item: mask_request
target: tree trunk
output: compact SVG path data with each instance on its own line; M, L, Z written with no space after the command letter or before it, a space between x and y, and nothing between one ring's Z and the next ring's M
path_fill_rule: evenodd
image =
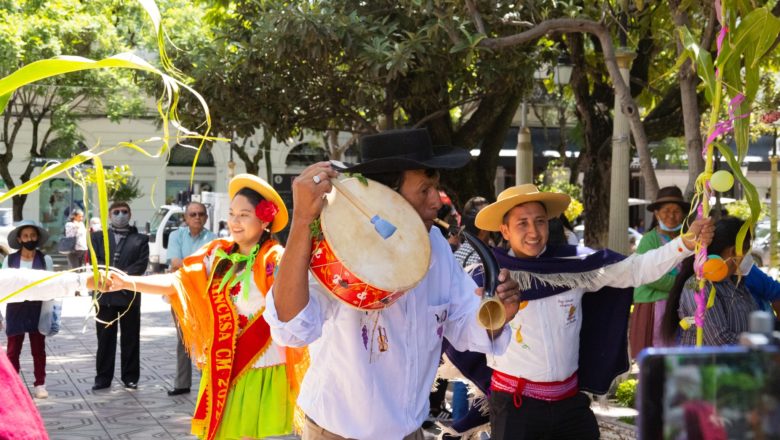
M27 195L26 194L20 195L12 197L12 205L13 221L18 222L24 220L23 212L23 208L25 204L27 199Z
M472 143L461 144L455 141L456 146L468 149L479 147L481 154L462 169L442 172L442 185L452 198L456 207L460 209L469 198L479 195L491 200L495 199L495 179L499 153L503 145L515 114L523 99L520 95L503 96L500 100L491 100L489 105L493 114L492 118L483 120L480 132L481 138ZM474 133L460 132L452 138L473 139ZM434 144L441 143L434 136Z
M583 144L580 155L580 169L584 174L582 193L585 217L585 245L599 249L607 245L609 214L612 122L609 110L612 106L610 101L615 99L612 88L600 80L600 76L588 77L586 73L590 69L585 58L583 36L579 34L569 34L568 39L574 66L570 83L575 99L578 116L583 128Z
M678 75L683 117L683 121L688 161L688 174L689 180L684 192L686 199L690 200L695 191L695 181L704 169L704 160L702 154L703 145L700 128L701 122L696 89L698 81L690 59L688 59L679 68ZM670 6L674 23L678 27L688 27L690 23L686 10L680 7L680 0L671 0ZM677 52L680 56L684 50L681 40L677 38ZM709 39L705 30L704 40ZM709 48L703 46L703 51Z
M241 146L234 142L230 142L230 148L237 154L244 164L246 169L246 173L254 175L259 175L259 162L263 156L263 152L262 148L258 148L258 151L251 157L246 148L247 140L246 138Z

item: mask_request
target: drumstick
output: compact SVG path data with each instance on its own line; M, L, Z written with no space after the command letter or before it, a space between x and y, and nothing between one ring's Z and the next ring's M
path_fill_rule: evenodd
M336 188L351 203L368 218L373 225L378 234L384 239L386 239L393 235L397 228L390 222L382 218L377 214L372 215L363 203L337 179L331 179L330 181L335 189Z

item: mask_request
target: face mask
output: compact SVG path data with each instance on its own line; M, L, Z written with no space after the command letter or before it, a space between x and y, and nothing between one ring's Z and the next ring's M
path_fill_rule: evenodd
M127 214L119 213L121 214L116 214L112 215L111 220L112 227L121 229L125 228L129 225L130 217L129 213Z
M659 221L659 226L662 231L669 232L675 232L680 231L682 227L682 223L672 228L667 227L664 223Z
M25 242L21 242L22 247L23 247L28 250L35 250L38 246L38 239L30 241Z

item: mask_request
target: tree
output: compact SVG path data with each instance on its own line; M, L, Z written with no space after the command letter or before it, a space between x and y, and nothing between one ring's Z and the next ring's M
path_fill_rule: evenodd
M113 71L94 71L71 74L40 82L18 90L13 94L2 117L0 141L5 150L0 156L0 176L9 189L30 179L35 169L35 159L45 157L48 145L59 144L56 150L67 157L80 151L76 144L80 139L77 125L80 115L104 115L114 120L143 111L143 102L131 74ZM82 2L75 0L62 0L55 2L25 1L6 4L0 11L0 78L34 61L59 55L77 55L94 58L101 58L133 47L137 36L133 30L140 27L140 7L126 7L109 0ZM10 166L21 147L28 151L30 160L17 181L13 178ZM13 197L13 220L21 220L26 194ZM23 126L31 133L29 144L22 144Z
M678 121L677 127L684 125L690 160L689 167L692 181L703 168L703 161L699 160L701 149L699 114L704 104L701 94L695 94L697 79L690 74L690 63L680 66L680 87L675 84L659 94L663 98L654 105L643 122L635 98L645 96L644 103L648 104L646 91L666 76L665 72L656 72L656 78L651 77L651 66L666 64L670 68L681 52L672 57L656 41L659 37L680 41L677 30L692 15L703 23L701 34L702 50L709 50L715 26L713 10L706 3L688 2L673 4L671 13L663 3L621 2L617 11L610 2L544 2L518 5L516 15L506 18L528 30L503 34L485 25L480 12L490 8L482 1L481 8L472 0L467 0L457 13L438 14L444 17L459 17L466 9L473 25L464 28L470 40L479 39L478 47L490 50L501 50L527 44L537 44L547 38L555 39L578 58L572 80L580 122L583 126L584 150L580 157L581 164L585 167L586 243L595 247L606 242L609 172L610 154L607 133L611 133L610 99L604 99L614 91L619 97L622 110L628 118L639 157L647 197L654 197L658 187L648 148L649 134L646 128L651 127L665 136L679 134L672 122ZM629 40L635 41L639 56L632 68L630 85L625 84L619 74L614 54L614 40L625 46ZM613 90L604 87L608 79ZM658 130L669 125L673 130ZM587 17L602 17L597 21ZM457 44L459 36L452 40Z
M382 129L406 126L426 126L436 144L460 146L469 149L479 148L482 152L467 169L459 171L457 176L445 175L445 181L463 199L475 194L494 195L493 182L499 151L523 94L530 85L536 51L522 48L496 53L480 53L453 48L449 34L460 30L444 28L434 19L405 4L390 0L366 2L343 0L312 2L272 1L261 2L238 1L228 10L212 13L218 45L187 72L195 78L195 86L208 100L218 124L226 124L218 133L244 136L259 130L280 140L299 135L305 130L323 132L331 157L338 158L345 148L355 143L357 135L340 141L337 133L370 133ZM495 27L502 28L501 17L512 9L502 5L486 17Z
M107 192L108 200L112 202L130 202L141 197L144 195L139 186L139 179L133 175L132 171L128 165L121 165L105 170L104 182ZM99 185L94 168L85 168L82 173L81 169L77 169L76 174L84 179L87 184L94 185Z
M474 194L492 195L498 153L519 103L529 90L533 71L544 62L553 63L559 53L568 52L576 62L571 88L584 141L579 164L585 176L584 198L588 223L586 241L592 245L604 245L606 236L613 104L616 91L630 120L648 197L653 197L658 186L648 147L649 141L686 134L692 140L691 128L683 131L683 113L701 112L706 103L694 77L687 79L686 97L682 96L679 83L668 71L675 71L677 34L671 8L662 3L622 2L620 9L608 2L502 2L441 0L434 2L403 0L397 2L334 0L299 2L271 0L262 2L238 1L215 13L215 34L222 42L211 59L211 66L220 66L218 77L194 73L205 92L211 102L224 109L237 108L246 115L227 115L237 121L232 126L264 131L281 140L306 130L360 133L401 126L426 126L436 142L480 150L480 155L456 175L444 175L444 181L464 198ZM639 56L633 64L629 85L620 79L614 57L615 41L619 41L636 47ZM702 23L700 41L707 42L712 30L710 7L696 2L685 2L691 21ZM689 142L689 155L694 158L696 146ZM702 164L691 161L692 174Z

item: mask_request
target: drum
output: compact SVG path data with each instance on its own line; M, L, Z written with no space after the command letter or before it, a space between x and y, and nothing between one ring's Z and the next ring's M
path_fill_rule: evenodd
M389 306L420 282L427 273L430 263L431 252L428 232L416 210L397 192L377 182L364 179L348 178L341 181L342 185L372 213L393 224L397 229L392 235L385 239L379 234L367 216L339 191L334 190L327 195L327 203L321 214L318 235L312 239L310 270L313 275L324 288L346 304L364 311L380 310Z

